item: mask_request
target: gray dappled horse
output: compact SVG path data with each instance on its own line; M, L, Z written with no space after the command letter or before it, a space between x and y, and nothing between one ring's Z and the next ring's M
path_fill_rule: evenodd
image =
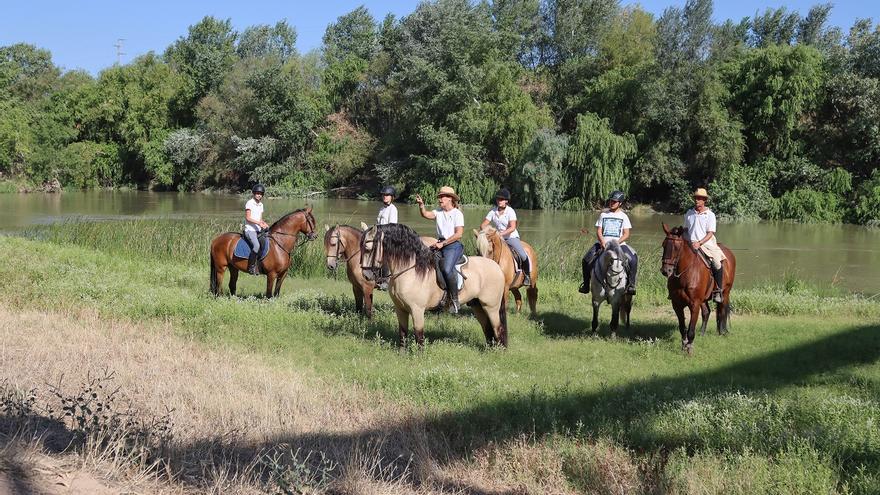
M609 240L602 253L595 261L591 272L592 316L592 330L593 334L597 333L599 308L604 300L611 306L612 314L610 326L612 337L616 336L619 324L620 311L622 310L627 330L630 324L630 313L632 305L632 295L626 294L627 276L625 267L626 257L617 240Z

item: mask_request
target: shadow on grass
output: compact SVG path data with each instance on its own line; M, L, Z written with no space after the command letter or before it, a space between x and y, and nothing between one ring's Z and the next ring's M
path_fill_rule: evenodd
M543 335L552 338L587 338L591 336L591 320L592 314L590 309L589 317L581 318L574 317L568 314L557 312L547 312L539 314L534 320L543 324ZM629 330L621 323L617 333L617 337L631 340L664 339L677 332L677 327L673 324L657 322L643 322L632 320ZM600 314L600 320L597 332L600 337L610 337L610 311Z

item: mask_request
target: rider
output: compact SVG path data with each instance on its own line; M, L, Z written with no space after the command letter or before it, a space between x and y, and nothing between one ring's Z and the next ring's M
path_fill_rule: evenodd
M251 248L251 252L248 261L248 273L255 275L259 275L259 270L257 266L257 261L259 254L259 244L258 235L261 230L269 228L268 224L262 220L264 207L262 200L265 190L264 186L260 184L255 184L252 189L253 197L246 202L245 209L245 217L246 223L244 229L244 236Z
M415 199L419 206L420 215L424 218L435 220L438 238L438 242L433 245L433 249L441 251L443 258L441 270L446 283L448 299L451 313L458 313L459 308L457 278L455 271L455 264L463 254L464 248L460 241L464 230L464 217L462 212L458 209L459 197L451 186L442 186L437 194L439 208L431 211L425 210L424 201L418 194Z
M631 294L636 294L636 288L638 265L638 257L634 250L624 242L629 238L632 226L627 214L620 209L622 203L625 199L625 194L621 191L615 191L610 194L606 203L608 208L603 210L595 224L597 241L584 256L582 260L582 268L583 282L578 291L585 294L590 292L591 271L594 261L605 247L607 242L612 239L617 240L628 259L625 265L627 269L627 281L626 293Z
M380 193L383 205L378 214L377 221L377 225L393 224L398 223L398 212L396 207L393 203L393 201L396 196L396 190L390 186L385 186L380 191Z
M512 194L506 188L502 188L495 194L496 207L489 211L480 226L481 230L486 228L491 221L493 223L499 234L516 253L521 261L521 270L524 274L523 285L530 285L530 260L521 242L517 227L518 225L517 215L513 208L508 206Z
M723 266L722 261L727 258L717 243L715 233L717 224L715 214L705 205L709 198L706 188L698 188L693 195L695 206L686 212L684 220L684 225L693 249L702 251L710 260L715 284L712 295L715 302L723 303L722 289L723 285Z

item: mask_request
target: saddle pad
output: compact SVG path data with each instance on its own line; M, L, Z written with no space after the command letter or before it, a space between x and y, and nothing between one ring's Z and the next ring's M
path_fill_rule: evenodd
M462 255L457 262L454 269L456 274L457 284L459 290L461 290L463 286L464 282L464 278L462 272L462 267L468 263L468 258L466 255ZM439 258L438 263L435 268L435 272L438 286L445 290L445 281L440 270L439 263Z
M250 245L248 243L243 237L237 243L234 250L234 256L239 258L248 259L250 255L251 251ZM269 248L269 243L267 238L265 242L264 242L259 256L260 260L264 259L267 256Z

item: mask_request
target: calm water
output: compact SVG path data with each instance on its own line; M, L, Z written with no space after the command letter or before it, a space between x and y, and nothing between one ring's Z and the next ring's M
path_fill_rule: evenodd
M737 285L748 285L780 277L788 273L826 285L833 284L870 295L880 293L880 231L848 225L803 225L779 223L719 224L719 239L734 250L738 261ZM60 194L0 194L0 231L15 230L29 225L51 223L73 218L100 220L123 218L208 217L243 215L244 196L225 195L134 192L72 192ZM584 239L585 248L591 241L579 231L586 227L592 233L596 212L554 212L518 210L521 236L527 241L544 242L559 239ZM374 224L379 203L353 200L311 199L319 224L347 223L357 226L361 221ZM639 251L658 249L663 236L660 223L681 224L679 216L651 214L631 216L634 229L631 244ZM426 235L433 232L432 222L422 219L415 205L399 204L400 220ZM285 212L304 206L303 199L266 199L266 217L270 222ZM478 226L485 212L482 208L465 208L464 212L468 229Z

